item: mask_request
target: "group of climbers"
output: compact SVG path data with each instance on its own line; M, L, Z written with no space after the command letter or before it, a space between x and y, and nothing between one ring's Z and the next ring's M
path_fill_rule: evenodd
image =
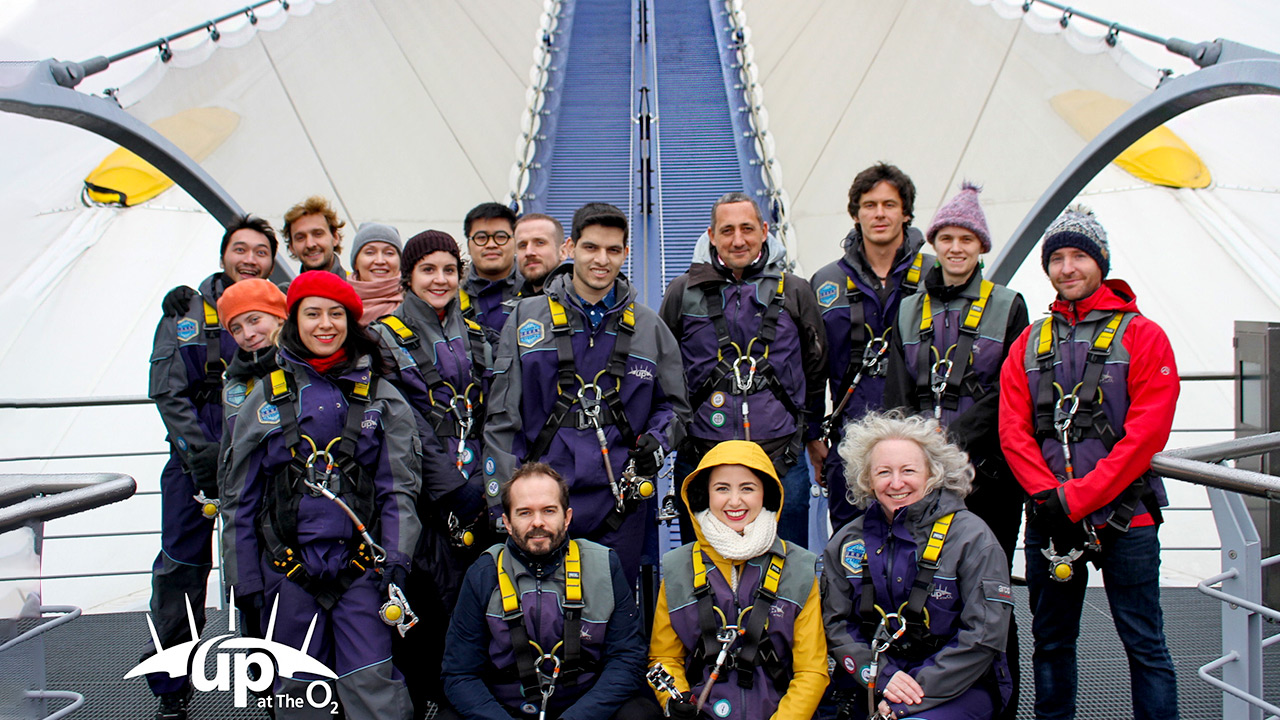
M161 643L185 640L185 593L202 624L214 516L221 514L224 571L249 634L274 624L274 640L300 646L338 674L335 693L347 717L813 717L1013 717L1019 680L1009 575L1023 504L1028 495L1027 565L1034 620L1037 713L1068 717L1074 712L1074 649L1088 560L1124 589L1126 608L1112 610L1135 669L1135 703L1177 702L1152 573L1132 570L1132 557L1156 563L1162 487L1146 466L1167 438L1178 383L1167 338L1137 311L1127 284L1104 280L1111 261L1104 231L1089 211L1072 207L1045 235L1043 265L1059 295L1051 319L1030 325L1022 295L983 278L980 256L992 246L977 187L966 183L922 234L912 228L915 186L896 166L878 164L858 174L849 192L850 230L842 257L805 280L795 275L752 197L729 192L711 207L707 251L669 286L658 313L640 303L622 270L630 250L627 214L605 203L588 203L575 213L567 241L558 220L485 202L466 216L467 256L449 234L429 229L403 243L394 227L367 222L356 232L348 278L339 261L342 222L321 198L311 198L286 213L284 235L303 272L281 292L270 282L277 241L268 223L249 216L223 237L221 273L166 297L152 361L152 385L174 451L162 479L165 530L154 573L152 607ZM658 559L656 477L672 453L683 546ZM822 560L808 549L809 473L829 494L833 537ZM149 677L164 720L185 719L190 689L184 678ZM302 697L312 676L279 678L276 692Z

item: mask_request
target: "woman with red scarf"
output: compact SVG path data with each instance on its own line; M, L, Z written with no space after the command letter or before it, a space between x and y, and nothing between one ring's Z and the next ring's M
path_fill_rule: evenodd
M304 650L336 675L336 692L327 696L341 705L346 718L410 718L409 693L391 661L392 628L384 620L383 605L394 600L405 579L420 527L414 508L419 489L420 441L410 407L387 379L377 343L357 322L363 311L361 299L347 282L332 273L314 271L301 274L290 286L287 298L288 316L280 332L279 368L255 384L243 402L221 468L224 567L227 581L241 603L262 607L263 627L274 628L270 640ZM297 698L274 708L277 719L313 713L326 692L309 686L324 675L301 672L292 677L276 677L275 692Z

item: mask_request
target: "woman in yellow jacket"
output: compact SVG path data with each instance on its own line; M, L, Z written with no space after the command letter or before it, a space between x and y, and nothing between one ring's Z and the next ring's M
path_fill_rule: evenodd
M813 717L828 681L827 657L818 584L815 578L816 554L777 538L777 514L783 503L782 487L769 457L756 443L729 440L714 447L682 484L682 494L692 515L697 540L667 553L663 559L663 583L658 598L650 649L650 680L672 719L733 717L738 720L796 719Z

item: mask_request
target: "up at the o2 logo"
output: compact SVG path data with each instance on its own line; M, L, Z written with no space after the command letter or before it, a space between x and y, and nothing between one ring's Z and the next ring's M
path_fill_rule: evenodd
M156 673L164 673L174 678L190 675L193 688L200 692L233 691L235 708L247 708L250 693L261 693L271 688L277 676L292 677L305 673L336 681L337 675L322 663L306 653L307 644L301 650L266 638L238 637L234 625L235 612L229 612L228 633L203 641L198 638L189 598L187 608L192 640L162 649L151 616L146 617L157 653L145 659L126 674L125 679ZM317 709L327 709L334 715L338 714L338 704L331 684L325 680L315 680L306 687L305 699L292 696L268 694L255 699L257 706L265 708L303 707L303 703ZM215 653L213 677L208 677L206 661L210 653ZM274 627L279 598L272 608L268 627ZM315 626L314 617L306 635L308 645Z

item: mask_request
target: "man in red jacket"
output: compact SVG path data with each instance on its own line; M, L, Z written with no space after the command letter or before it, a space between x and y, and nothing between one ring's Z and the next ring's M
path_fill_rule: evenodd
M1150 460L1167 442L1180 389L1171 344L1159 326L1139 313L1133 292L1123 280L1106 280L1110 259L1106 233L1090 209L1078 205L1069 208L1050 226L1043 239L1042 264L1057 293L1049 317L1032 323L1013 344L1002 368L999 421L1000 437L1011 470L1031 498L1025 541L1028 585L1033 613L1036 718L1073 718L1076 705L1076 645L1090 561L1101 570L1115 625L1129 659L1134 718L1178 718L1176 680L1164 635L1159 593L1159 545L1157 531L1166 497L1161 479L1150 473Z

